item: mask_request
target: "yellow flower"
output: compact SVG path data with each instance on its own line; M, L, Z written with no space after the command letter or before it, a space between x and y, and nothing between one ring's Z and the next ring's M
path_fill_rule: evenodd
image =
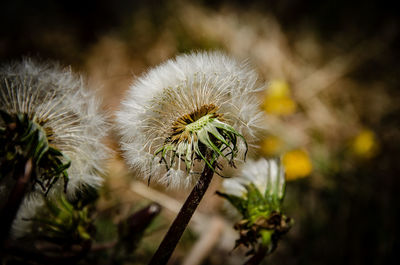
M357 135L353 141L352 146L352 150L354 153L356 155L363 158L369 158L373 157L376 153L378 149L378 143L375 134L371 130L365 129L364 129Z
M263 102L262 106L265 111L271 114L280 115L288 115L294 113L296 110L296 103L292 100L290 90L289 84L287 82L279 80L273 80L270 84Z
M277 155L281 153L284 146L284 143L282 139L276 136L272 135L270 136L269 136L264 139L263 140L260 145L262 155L267 156L273 156Z
M306 177L307 176L311 173L312 169L312 164L308 154L305 151L298 149L297 150L293 150L286 153L283 157L283 163L285 168L286 174L286 178L288 181L293 180L300 178Z

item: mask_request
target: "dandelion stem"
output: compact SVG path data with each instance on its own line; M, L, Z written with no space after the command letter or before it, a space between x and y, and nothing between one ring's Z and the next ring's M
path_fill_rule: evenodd
M256 252L249 260L244 263L244 265L256 265L260 264L265 257L270 253L267 246L261 246Z
M212 179L214 171L209 167L205 165L203 172L181 209L168 231L156 252L150 261L149 265L157 265L166 264L171 256L175 248L187 226L191 218L204 195Z
M6 203L1 211L0 226L0 246L2 246L7 239L14 219L22 202L28 185L32 176L32 159L29 159L25 164L24 169L21 173L18 169L16 173L17 179L13 189L10 194Z

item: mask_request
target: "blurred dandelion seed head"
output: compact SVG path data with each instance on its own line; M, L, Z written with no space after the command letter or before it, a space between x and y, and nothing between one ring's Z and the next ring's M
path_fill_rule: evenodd
M108 149L100 142L107 133L108 127L99 110L99 103L91 92L86 89L83 79L75 74L69 69L63 69L57 64L40 64L30 59L25 59L20 63L16 63L9 66L2 66L0 73L1 78L0 103L0 109L10 114L25 114L32 120L41 126L46 133L50 145L57 149L70 158L72 162L68 172L70 178L67 191L69 196L73 195L79 188L86 185L96 187L101 185L102 179L99 175L104 169L104 161L107 157Z
M255 93L262 91L263 87L258 86L258 75L245 63L240 63L219 52L204 52L178 56L153 69L132 84L127 99L123 102L121 110L117 114L118 127L121 137L121 147L128 163L131 167L139 169L146 179L150 177L173 188L184 187L190 187L198 178L204 166L213 167L212 163L217 162L219 170L224 160L231 164L244 158L248 146L253 147L261 129L263 129L262 116Z
M16 217L13 222L12 227L11 234L13 238L20 238L30 233L31 233L33 224L32 219L36 217L37 212L46 205L42 196L36 193L32 193L27 195L23 201L18 212Z
M99 103L91 92L86 89L83 79L79 76L72 73L70 69L63 69L57 64L42 64L26 58L20 62L0 67L0 109L9 114L24 114L32 121L40 125L46 135L50 146L58 150L72 161L67 171L69 179L67 189L67 196L73 198L77 192L85 186L100 187L102 180L100 174L104 173L104 162L108 155L108 149L101 141L108 131L108 126L99 110ZM13 228L17 235L22 235L29 223L27 219L31 218L40 202L39 193L41 191L40 184L36 182L34 192L26 196L14 223ZM54 189L50 190L50 196L59 193L64 185L58 181ZM0 128L5 127L0 120Z
M284 194L285 180L285 171L279 159L268 159L262 158L256 161L251 160L245 163L240 172L237 176L223 181L223 188L225 193L234 195L239 197L246 198L247 196L247 190L245 187L253 184L263 196L275 196L279 199L282 199Z

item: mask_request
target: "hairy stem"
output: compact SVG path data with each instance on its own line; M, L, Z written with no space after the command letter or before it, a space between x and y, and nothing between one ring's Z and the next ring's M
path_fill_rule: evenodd
M16 182L10 194L6 203L1 211L0 226L0 246L2 246L7 239L12 226L13 221L15 218L19 208L23 200L26 191L32 176L32 159L29 159L25 164L24 168L22 172L17 169L16 176Z
M166 264L171 256L175 248L188 224L191 218L204 195L212 179L214 173L212 169L207 166L205 166L201 176L185 202L177 216L168 231L156 252L150 261L149 265L157 265Z

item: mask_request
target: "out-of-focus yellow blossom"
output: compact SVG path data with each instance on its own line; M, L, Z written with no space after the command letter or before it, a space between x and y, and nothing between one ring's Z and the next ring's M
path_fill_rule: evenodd
M300 178L306 177L307 176L311 173L312 169L312 164L308 154L305 151L297 149L298 150L293 150L286 153L283 157L283 163L285 168L286 174L286 178L288 181L293 180Z
M284 146L284 143L282 139L276 136L270 135L272 136L269 136L264 139L263 140L260 145L262 155L267 156L275 156L281 153Z
M280 80L271 81L266 93L262 106L264 110L268 113L278 115L288 115L294 113L296 110L296 103L292 100L290 90L289 84L287 82Z
M367 129L363 129L354 139L352 145L352 150L354 153L356 155L363 158L370 158L374 156L377 152L378 148L378 143L375 135L373 131Z

